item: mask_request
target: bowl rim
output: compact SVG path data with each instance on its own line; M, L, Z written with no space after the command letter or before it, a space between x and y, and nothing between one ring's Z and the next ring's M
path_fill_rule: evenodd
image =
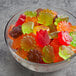
M21 60L27 61L27 63L40 65L46 65L44 66L49 65L55 65L67 62L74 58L76 55L76 53L67 59L59 62L54 63L46 64L37 63L26 60L21 57L14 52L14 54L18 56ZM26 8L19 11L14 14L8 21L5 27L4 32L4 36L5 42L8 47L9 48L13 50L11 47L10 48L7 42L6 35L7 26L8 26L10 22L13 18L14 17L19 13L22 11L23 11L28 8L29 8L31 7L26 7ZM72 16L76 19L76 16L75 16L70 12L68 10L62 9L64 8L52 7L58 9L59 9L65 12L66 12Z

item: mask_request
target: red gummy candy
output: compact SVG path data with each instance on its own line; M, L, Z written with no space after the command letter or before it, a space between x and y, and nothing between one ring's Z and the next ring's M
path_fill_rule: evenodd
M50 40L48 34L49 33L45 30L40 30L40 31L36 33L36 40L37 44L41 47L43 47L49 44Z
M55 40L54 38L50 44L52 47L53 45L54 51L55 52L53 53L58 54L59 50L59 46L61 46L58 40L58 38L55 38Z
M63 61L64 59L59 56L60 55L55 55L54 63Z
M27 19L25 18L27 17L23 14L21 14L19 18Z
M21 14L17 21L15 25L16 26L22 25L25 21L26 17L24 14Z
M58 39L61 45L65 45L68 46L72 40L72 38L67 31L61 31L63 32L59 32L58 35Z
M52 46L53 46L55 56L54 61L55 63L58 62L65 60L61 58L58 53L59 53L59 48L61 45L58 40L58 38L55 38L55 40L54 38L50 44Z

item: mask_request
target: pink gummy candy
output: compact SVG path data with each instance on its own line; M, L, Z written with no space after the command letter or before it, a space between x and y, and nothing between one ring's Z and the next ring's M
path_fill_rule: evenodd
M67 31L62 31L58 33L58 39L61 45L65 45L68 46L72 40L72 38Z

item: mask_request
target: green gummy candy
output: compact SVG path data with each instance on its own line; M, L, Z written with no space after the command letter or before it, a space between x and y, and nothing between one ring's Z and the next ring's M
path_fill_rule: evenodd
M69 19L69 17L67 16L61 16L57 18L56 19L54 23L55 25L59 25L57 24L61 21L68 21Z
M44 12L40 12L38 18L38 23L43 24L47 26L50 26L48 25L53 24L53 16L51 14Z
M70 36L74 39L72 40L76 40L76 32L70 32Z
M37 14L37 12L33 11L35 12L31 11L28 11L24 12L25 15L31 17L35 17Z
M33 32L34 23L33 22L30 22L22 24L22 30L23 34L27 33L28 34L32 32Z
M57 38L58 37L58 33L59 33L57 30L56 32L50 33L49 34L49 38L52 39Z
M52 62L48 62L44 57L43 60L45 63L50 63Z
M75 47L76 47L76 40L72 40L71 45Z
M75 53L71 50L73 49L69 46L65 46L63 45L59 47L59 56L66 60L67 59L73 55Z
M53 47L49 45L47 47L46 45L43 49L43 61L46 63L52 63L54 60L54 54Z

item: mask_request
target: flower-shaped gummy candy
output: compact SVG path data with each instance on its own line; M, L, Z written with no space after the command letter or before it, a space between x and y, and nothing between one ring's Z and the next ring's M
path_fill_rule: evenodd
M31 36L27 35L22 38L24 39L21 39L21 48L25 50L25 51L29 51L29 50L34 48L36 41L35 43L35 38Z
M69 46L65 46L63 45L59 47L59 56L63 58L63 59L67 59L73 55L75 53L71 50L73 49Z
M22 25L22 30L23 34L27 33L28 34L33 32L34 23L32 22L28 22L23 24Z
M53 17L53 18L57 16L57 12L49 9L44 9L40 12L43 12L51 14Z
M46 63L52 63L54 60L54 51L52 46L48 45L49 46L45 46L43 49L43 61Z
M38 18L38 23L48 26L51 24L53 24L53 16L51 14L44 12L40 12Z
M23 50L24 49L18 48L16 52L16 54L23 58L23 59L27 59L27 56L28 52Z
M57 31L66 31L70 32L71 30L71 28L72 24L70 22L62 21L58 23L57 27Z
M41 47L43 47L49 44L50 42L49 35L48 37L48 32L45 30L40 30L40 31L36 33L36 40L37 44Z
M34 49L34 50L31 49L28 53L27 58L28 56L28 60L33 62L40 63L42 62L42 55L40 51Z
M61 45L65 45L68 46L72 40L72 38L67 31L61 31L63 32L59 32L58 35L58 39Z
M22 40L23 35L19 36L18 38L14 39L13 40L11 48L12 46L12 49L16 49L21 48L20 44L21 42L21 38Z

